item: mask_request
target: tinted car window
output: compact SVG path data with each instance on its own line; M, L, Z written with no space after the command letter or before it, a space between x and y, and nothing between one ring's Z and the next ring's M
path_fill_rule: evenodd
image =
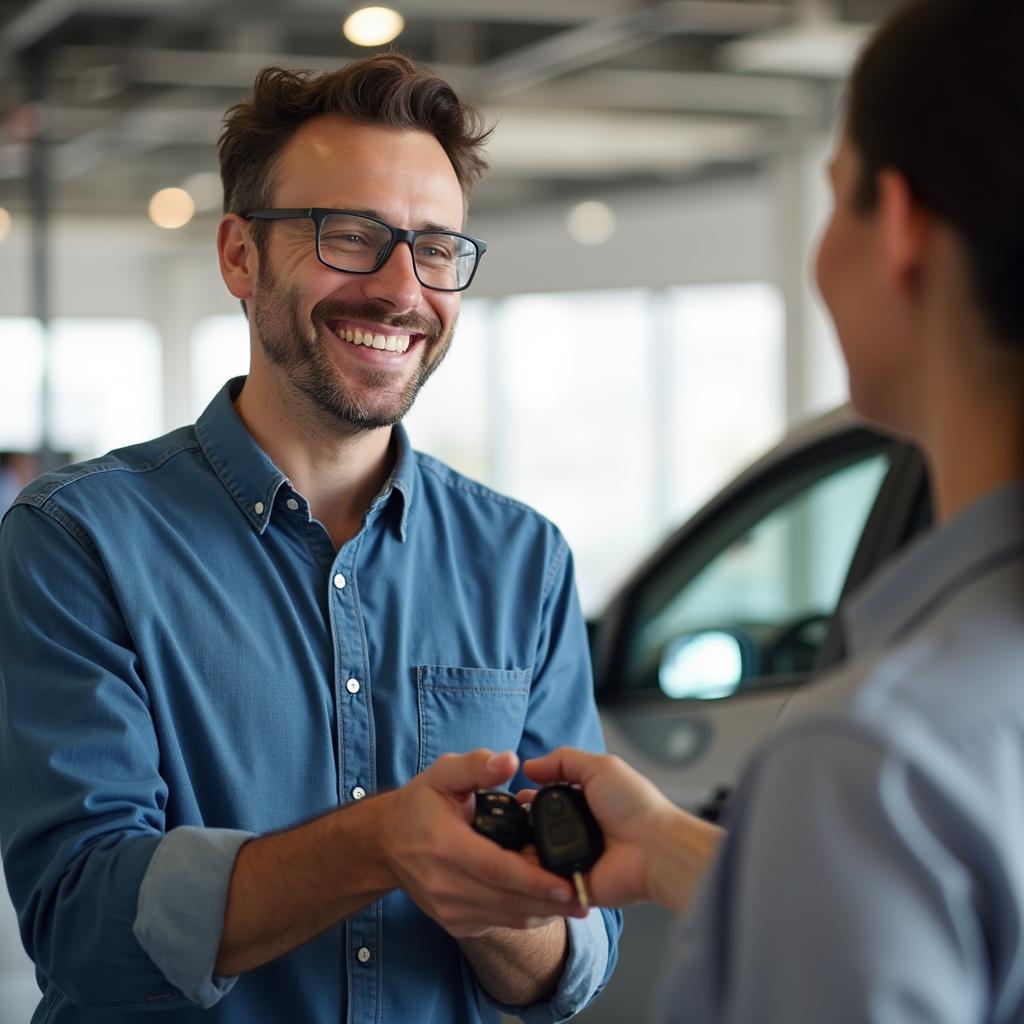
M690 544L662 565L638 594L619 684L629 689L657 689L673 698L722 697L749 686L809 670L814 665L865 524L891 463L888 449L880 443L873 448L833 458L783 476L725 514L701 543Z

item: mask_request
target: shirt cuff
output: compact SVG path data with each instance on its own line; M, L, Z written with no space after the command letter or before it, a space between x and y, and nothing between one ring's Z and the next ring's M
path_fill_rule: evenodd
M582 1010L602 987L608 967L610 940L603 911L594 908L585 918L565 918L569 948L566 964L557 989L549 1001L524 1007L505 1005L487 997L489 1001L504 1013L517 1016L528 1024L551 1024L569 1019Z
M167 979L187 999L206 1009L217 1003L235 984L237 977L218 978L212 975L222 935L229 884L238 850L255 835L245 831L184 826L172 830L161 839L142 879L133 931L138 942Z

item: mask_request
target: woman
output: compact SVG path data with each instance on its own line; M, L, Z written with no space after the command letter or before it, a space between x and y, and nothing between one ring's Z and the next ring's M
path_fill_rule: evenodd
M662 1013L665 1020L775 1024L1024 1021L1024 150L1024 4L1019 0L925 0L907 6L872 40L852 76L844 135L830 168L835 208L816 261L819 287L837 324L855 407L864 418L920 445L929 463L938 526L861 591L843 612L850 657L844 668L807 689L745 773L727 835L686 815L620 761L562 750L524 766L538 783L563 778L580 783L606 833L607 851L587 879L595 902L616 905L651 898L678 910L690 903L669 962ZM700 889L689 902L690 883L702 872Z

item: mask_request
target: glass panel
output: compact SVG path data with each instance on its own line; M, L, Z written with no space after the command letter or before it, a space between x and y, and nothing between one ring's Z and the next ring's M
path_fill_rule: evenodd
M813 666L867 518L890 463L886 451L819 468L796 489L791 479L783 483L765 515L763 492L721 526L720 542L693 566L694 549L678 551L672 562L644 591L627 666L627 687L657 687L660 668L680 638L724 630L737 638L744 653L744 676L734 689L747 685L754 678L808 671ZM674 685L670 696L697 696Z
M160 435L162 427L162 374L160 337L152 322L136 319L57 319L53 325L53 391L52 446L77 458L93 457L115 448Z
M191 406L193 419L197 419L226 381L234 377L247 374L249 365L249 331L247 319L240 313L235 315L226 315L209 317L199 322L193 332L191 342Z
M665 485L669 522L682 522L740 470L773 445L785 433L785 307L779 288L767 282L678 287L670 290L668 328L672 340L666 374L670 396L667 427L672 465Z
M0 376L0 450L15 451L30 451L38 448L42 436L41 393L43 369L43 348L42 329L37 319L24 317L0 317L0 367L4 368Z
M446 358L424 387L404 421L414 447L446 462L459 471L481 481L489 481L491 472L492 413L493 404L489 399L488 361L493 348L491 305L484 300L463 300L454 340Z
M657 505L660 425L650 389L657 378L656 335L650 291L623 290L587 293L521 296L504 301L500 308L501 358L499 374L505 405L495 486L547 514L563 531L575 555L580 597L586 614L596 613L610 592L650 546L660 527Z

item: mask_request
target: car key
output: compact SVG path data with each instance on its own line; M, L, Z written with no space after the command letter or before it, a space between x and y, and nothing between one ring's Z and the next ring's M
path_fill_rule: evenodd
M501 791L477 791L475 809L472 825L476 831L507 849L520 850L533 839L528 812L511 794Z
M582 790L565 783L557 783L543 787L534 797L530 810L534 842L540 862L546 869L564 877L571 877L581 906L587 910L589 906L582 874L597 861L604 849L602 832L587 803Z

